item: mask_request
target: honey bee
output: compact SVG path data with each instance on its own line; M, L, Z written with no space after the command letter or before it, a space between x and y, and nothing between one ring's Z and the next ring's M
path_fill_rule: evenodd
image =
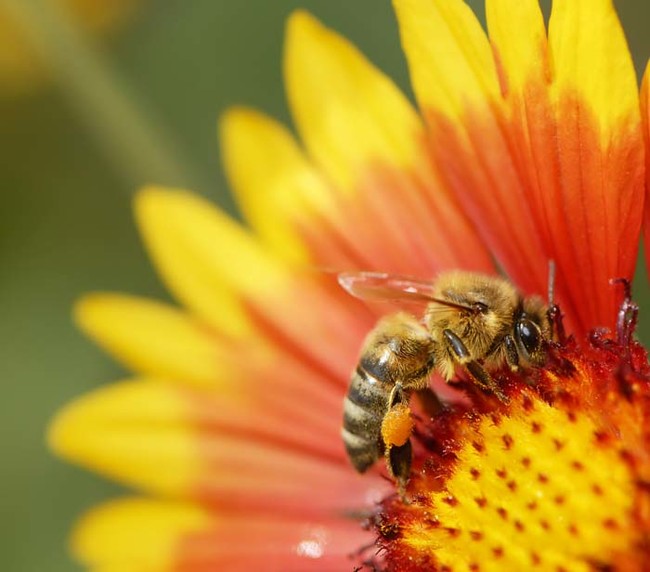
M384 454L389 474L396 480L402 495L410 475L412 453L410 439L412 424L409 402L412 392L429 392L429 377L435 370L447 381L451 380L457 368L462 368L479 388L506 403L507 397L489 372L505 365L514 371L521 367L537 367L544 364L546 353L546 343L552 336L548 307L539 296L524 297L508 280L464 271L451 271L440 274L433 282L377 273L342 273L338 282L352 295L367 300L415 301L426 304L421 318L402 311L381 319L364 341L357 366L352 375L344 405L342 436L349 458L357 471L363 473Z

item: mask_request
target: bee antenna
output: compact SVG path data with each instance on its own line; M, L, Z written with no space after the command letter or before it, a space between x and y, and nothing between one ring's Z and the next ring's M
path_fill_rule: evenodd
M549 307L554 305L554 294L555 286L556 268L555 261L551 259L548 262L548 287L547 298Z

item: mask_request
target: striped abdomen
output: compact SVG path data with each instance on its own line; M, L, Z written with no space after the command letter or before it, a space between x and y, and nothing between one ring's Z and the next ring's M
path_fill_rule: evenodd
M388 400L394 384L390 382L384 381L385 374L375 361L362 358L351 378L348 394L344 400L344 407L342 437L349 457L356 470L363 473L383 455L383 445L381 441L381 426L388 407Z

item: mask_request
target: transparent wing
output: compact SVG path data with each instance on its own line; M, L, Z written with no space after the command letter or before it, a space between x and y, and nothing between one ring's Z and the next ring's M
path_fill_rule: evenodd
M436 303L445 308L454 308L467 311L468 307L435 297L433 281L386 273L357 271L359 272L343 272L338 275L338 283L353 296L366 301L403 302L418 302L426 304Z
M361 271L357 272L343 272L338 275L338 283L353 296L365 300L390 301L418 301L429 302L433 300L433 285L431 281L421 280L415 278L385 273Z

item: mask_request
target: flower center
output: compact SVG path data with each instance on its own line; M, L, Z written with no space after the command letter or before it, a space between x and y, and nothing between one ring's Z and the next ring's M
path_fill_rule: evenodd
M567 572L609 569L637 570L632 563L648 562L648 488L644 475L648 474L648 403L647 380L631 368L622 368L621 352L589 346L588 357L575 350L560 350L559 366L542 369L534 384L513 374L505 374L509 405L474 398L471 406L455 405L434 419L418 424L415 467L408 489L409 503L395 496L384 501L374 521L383 553L378 568L388 570L492 571L541 569ZM630 395L628 380L635 388Z

